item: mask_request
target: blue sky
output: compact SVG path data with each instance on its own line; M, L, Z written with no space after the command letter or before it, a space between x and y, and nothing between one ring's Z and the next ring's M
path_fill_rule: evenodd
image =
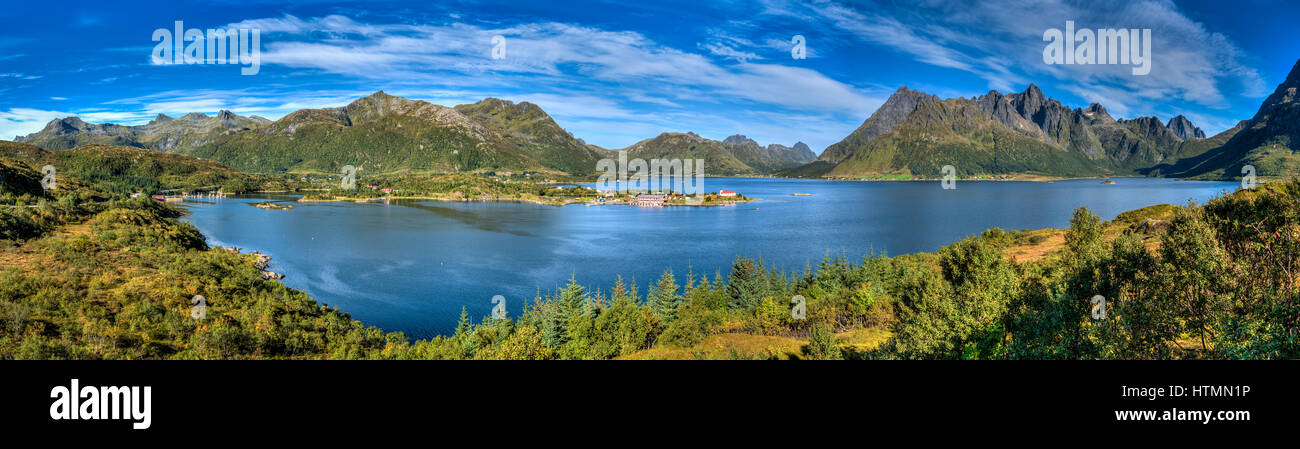
M339 106L376 90L450 106L492 97L537 103L577 137L608 148L620 148L666 131L693 131L716 140L740 132L764 144L805 142L818 152L850 133L901 85L946 97L1024 90L1030 82L1071 107L1099 101L1116 117L1185 115L1212 135L1250 116L1300 58L1300 4L1284 0L1091 2L1008 1L697 1L516 1L362 2L305 1L286 6L269 1L200 3L11 2L0 14L0 139L37 131L53 118L78 115L91 122L145 123L157 114L214 113L221 109L276 119L299 108ZM1068 19L1082 28L1150 28L1153 36L1152 74L1134 77L1126 65L1046 65L1042 59L1044 30L1063 27ZM161 65L151 62L156 28L171 28L178 19L188 28L255 28L261 30L261 66L258 75L243 76L235 65ZM807 59L791 58L792 36L806 36ZM492 59L493 35L506 37L506 58Z

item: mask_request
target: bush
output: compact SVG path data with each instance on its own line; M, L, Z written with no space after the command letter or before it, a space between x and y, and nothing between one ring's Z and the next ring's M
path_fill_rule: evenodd
M804 355L810 359L815 360L843 360L843 352L836 343L833 331L829 325L823 322L819 322L813 325L809 343L804 349Z

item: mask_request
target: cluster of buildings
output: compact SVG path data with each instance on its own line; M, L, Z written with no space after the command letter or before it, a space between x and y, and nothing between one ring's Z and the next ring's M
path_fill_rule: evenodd
M663 207L667 199L665 195L644 194L638 195L632 199L632 204L639 207Z
M179 195L171 194L156 194L150 196L155 200L162 202L182 202L186 199L206 200L207 199L220 199L226 196L223 192L207 192L205 193L184 193ZM144 193L136 192L131 195L132 198L142 197Z
M641 207L663 207L667 201L674 200L688 200L688 196L678 193L669 193L665 194L639 194L629 198L629 204ZM718 197L737 197L737 192L729 190L722 190L718 192ZM613 192L605 192L605 198L613 197Z

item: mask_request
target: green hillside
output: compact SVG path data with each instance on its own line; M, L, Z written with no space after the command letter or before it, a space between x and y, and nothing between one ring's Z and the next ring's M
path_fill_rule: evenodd
M968 99L951 99L923 103L903 121L855 151L825 174L834 177L854 177L884 174L900 174L934 178L940 177L942 166L953 165L959 176L1023 173L1050 176L1097 176L1107 172L1081 153L1063 151L1047 143L1017 133L992 120Z
M152 193L165 189L198 190L224 190L231 194L252 189L255 178L217 162L184 155L165 153L133 147L92 144L66 150L46 151L31 145L0 140L0 157L8 157L23 161L34 168L49 164L55 167L60 187L64 186L63 177L70 176L93 186L99 191L124 194L137 192Z
M640 158L648 161L652 159L703 159L705 163L705 175L712 176L747 175L760 174L758 170L742 162L731 153L723 142L704 138L694 133L664 133L654 138L643 140L626 148L629 159Z
M1255 116L1215 138L1223 140L1222 146L1167 169L1170 176L1187 177L1201 179L1219 179L1230 180L1241 179L1243 166L1254 165L1258 177L1285 178L1300 173L1300 61L1297 61L1287 78L1263 103Z
M452 108L396 97L378 92L342 107L298 110L274 122L257 117L243 117L225 111L213 117L196 113L177 118L162 116L146 125L88 124L74 117L52 121L44 130L18 139L49 149L63 149L90 144L102 144L139 147L194 156L217 161L249 173L315 172L336 174L349 164L368 174L403 172L448 172L486 170L522 170L583 175L592 173L603 151L571 136L535 105L491 99Z
M593 173L598 160L608 157L604 151L586 144L562 128L538 106L527 102L515 103L494 98L490 98L473 104L457 105L454 109L487 128L497 130L505 138L507 147L525 155L542 166L577 175Z
M1107 176L1150 172L1158 164L1170 164L1209 151L1203 132L1182 115L1163 122L1155 117L1141 117L1130 120L1115 120L1099 103L1085 108L1072 108L1046 96L1032 83L1024 92L1005 94L993 91L979 97L944 99L903 87L899 89L853 133L827 148L815 162L778 171L779 176L858 178L938 177L941 166L953 165L960 176L1022 175L1049 177Z

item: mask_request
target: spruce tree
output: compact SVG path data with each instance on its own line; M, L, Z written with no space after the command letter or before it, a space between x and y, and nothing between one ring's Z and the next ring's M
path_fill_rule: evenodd
M657 284L653 285L648 293L647 301L655 314L662 321L666 323L676 319L678 306L682 302L682 298L678 291L678 288L672 271L670 267L663 274Z

